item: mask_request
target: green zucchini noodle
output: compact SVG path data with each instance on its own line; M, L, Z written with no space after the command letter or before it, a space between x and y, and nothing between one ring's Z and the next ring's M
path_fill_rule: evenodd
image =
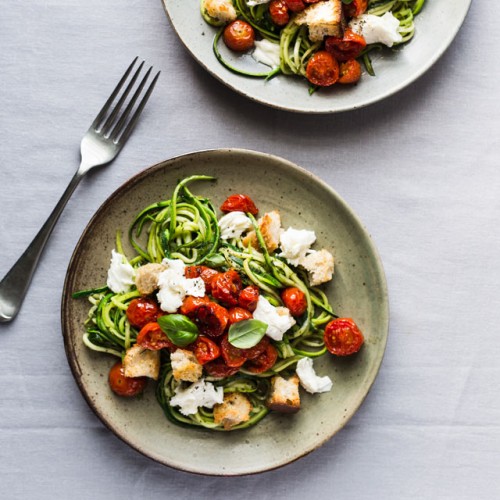
M165 259L180 259L188 266L202 263L218 272L236 270L244 286L255 285L263 296L275 307L284 306L281 294L285 288L295 287L303 292L308 307L300 317L294 317L295 323L283 336L282 340L268 340L277 352L277 360L268 371L257 373L244 364L236 374L223 378L218 378L205 374L205 380L213 383L215 387L222 387L225 394L242 393L248 398L252 407L249 420L234 426L230 430L247 428L257 423L269 413L266 403L271 390L271 378L279 374L286 378L294 374L297 362L305 357L316 358L326 353L323 336L325 325L336 317L324 291L317 287L310 287L306 270L291 265L282 257L268 251L258 223L250 213L246 214L256 235L252 246L243 236L226 240L221 238L217 212L209 198L192 194L189 184L200 181L213 182L215 178L205 175L193 175L178 182L170 198L151 204L140 211L133 219L128 231L129 242L135 254L129 259L125 256L120 232L116 232L116 249L136 270L147 263L160 263ZM90 305L82 341L89 349L123 359L127 350L136 344L139 331L129 323L127 311L131 302L142 296L134 284L127 293L115 293L105 286L75 292L72 297L88 299ZM177 424L225 431L223 424L214 422L214 413L212 409L202 407L194 414L187 416L169 402L176 392L190 385L186 382L178 381L174 377L168 349L161 349L160 354L161 369L156 391L157 399L167 417Z
M268 71L262 72L252 72L238 68L236 64L231 63L222 56L219 49L219 42L225 28L225 24L208 16L203 6L202 0L201 14L208 23L220 28L214 37L213 50L218 61L230 71L249 77L253 77L269 79L280 73L286 76L292 76L305 77L307 64L311 57L317 52L324 49L324 41L310 41L308 34L308 28L305 24L300 25L295 22L296 15L292 13L289 22L283 27L279 27L272 22L269 12L269 2L249 7L246 0L231 0L239 18L250 24L256 32L257 38L264 39L279 45L280 65ZM394 44L393 48L399 47L409 42L415 35L414 17L422 10L426 0L369 0L367 14L378 16L391 12L400 23L399 30L403 40ZM375 76L370 54L374 50L384 47L381 43L368 44L362 52L358 59L364 66L368 75ZM308 93L312 94L319 87L311 85Z

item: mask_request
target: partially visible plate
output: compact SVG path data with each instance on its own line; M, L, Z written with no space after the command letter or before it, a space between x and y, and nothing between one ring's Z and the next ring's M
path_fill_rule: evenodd
M388 50L375 61L376 78L365 75L356 86L334 86L309 95L307 83L302 79L287 77L281 75L266 82L262 80L242 76L231 72L220 64L215 57L212 50L213 38L217 30L206 23L202 18L199 11L199 0L162 0L166 12L180 39L197 61L211 74L232 89L253 100L279 109L307 113L332 113L360 108L384 99L409 85L428 70L439 58L453 41L464 20L472 0L427 0L423 10L416 18L416 34L413 40L401 50L392 53Z
M165 161L141 172L115 191L94 215L78 242L68 268L62 299L62 324L66 353L74 376L85 399L105 425L124 441L143 454L165 465L186 471L214 475L237 475L255 473L283 466L314 450L329 439L346 424L362 403L374 381L382 361L388 333L388 300L384 272L373 243L357 217L337 193L311 173L281 158L251 151L226 149L192 153ZM179 427L169 422L156 401L152 383L142 398L130 399L115 397L107 385L108 372L116 358L87 349L82 341L89 304L86 299L72 300L72 292L102 285L105 281L117 229L125 235L135 215L148 204L170 197L177 180L192 174L207 174L217 177L217 183L197 182L189 187L194 193L210 197L217 207L230 193L241 192L251 195L262 213L278 207L285 227L308 228L316 231L319 246L332 250L336 263L334 279L324 288L337 314L354 318L366 336L366 343L358 354L348 359L339 359L326 355L315 361L316 372L333 378L332 392L316 395L302 394L302 409L295 415L271 414L252 429L225 433ZM125 245L125 251L133 255L130 246Z

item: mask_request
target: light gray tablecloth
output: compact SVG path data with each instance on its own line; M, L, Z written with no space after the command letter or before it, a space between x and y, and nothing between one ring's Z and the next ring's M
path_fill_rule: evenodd
M43 223L77 167L81 137L109 90L111 75L116 75L138 54L164 72L154 95L128 145L113 164L85 180L73 196L47 247L21 313L14 323L0 327L0 499L220 498L411 499L492 499L500 496L500 310L499 303L500 193L498 97L500 37L488 2L475 2L457 39L437 64L416 83L389 99L356 112L327 116L295 116L249 102L210 77L184 50L167 21L160 0L52 0L29 2L0 0L0 22L0 275L4 275ZM59 316L62 285L71 253L89 218L110 193L136 172L161 160L190 151L218 147L239 147L274 153L311 170L335 188L360 216L378 246L387 274L391 305L389 346L378 378L363 406L344 429L319 450L291 465L262 475L228 479L195 476L163 467L135 452L105 428L85 403L72 377L64 352Z

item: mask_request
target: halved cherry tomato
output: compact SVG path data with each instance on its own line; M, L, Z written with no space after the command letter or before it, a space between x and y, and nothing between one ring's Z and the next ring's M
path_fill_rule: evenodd
M238 305L238 298L239 294L242 289L242 282L240 276L234 269L230 269L228 272L220 273L214 277L211 284L212 288L211 292L212 296L223 304L228 307L232 307Z
M287 5L285 0L272 0L269 4L269 14L271 18L272 22L278 26L285 26L289 21L290 17Z
M281 297L283 301L285 306L290 310L290 314L295 317L301 317L307 309L307 301L306 296L299 288L295 287L285 288L281 294Z
M111 389L114 393L120 396L129 397L135 396L143 392L147 384L147 377L127 377L125 376L122 363L119 361L114 364L109 373L108 381Z
M227 47L234 51L241 52L245 52L254 46L255 36L253 27L245 21L236 19L238 20L233 21L224 29L223 36L224 41Z
M292 12L299 12L305 9L306 6L303 0L285 0L288 7Z
M252 319L253 316L251 312L247 310L240 307L233 307L235 308L231 308L228 310L229 316L229 325L231 325L238 322L249 319Z
M222 356L227 366L234 368L239 368L244 364L247 359L244 350L238 348L229 343L228 336L226 333L222 339L220 344Z
M229 317L228 311L225 308L214 302L208 302L197 309L195 317L190 318L195 321L198 326L201 333L213 338L222 335L228 325Z
M185 278L194 278L201 277L205 285L206 293L210 293L211 289L211 282L214 277L220 273L213 269L206 266L201 265L199 266L186 266L185 271Z
M254 285L246 286L239 294L238 299L238 305L243 308L248 310L248 311L252 312L256 309L260 293L258 287Z
M335 57L339 62L355 59L359 56L361 52L366 46L366 41L363 36L356 33L350 29L345 29L343 38L331 36L326 38L325 43L325 49Z
M204 365L205 370L210 376L218 378L225 378L231 376L235 374L239 371L239 368L234 368L227 366L223 358L219 358L215 360L210 362L209 362Z
M150 298L138 298L132 300L127 308L126 315L129 322L132 326L139 329L146 325L147 323L156 321L157 317L160 312L160 309L156 301Z
M346 17L357 17L366 12L368 5L368 0L354 0L349 4L343 4L344 13Z
M192 319L196 316L196 312L198 308L210 302L210 300L207 296L199 297L187 296L183 302L183 303L179 309L180 313L189 317Z
M249 371L253 373L262 373L272 368L277 360L278 354L277 350L273 345L269 343L266 347L265 351L255 358L246 362L245 368Z
M351 59L341 63L340 66L340 75L338 83L343 84L352 84L356 83L360 80L362 72L360 63L355 59Z
M238 211L251 213L253 215L258 215L258 210L255 204L252 199L248 196L243 194L236 194L228 197L223 203L219 209L223 212L231 212Z
M251 348L244 349L245 353L246 356L248 360L253 360L257 358L263 353L265 352L270 342L268 337L264 336L258 344Z
M337 61L328 51L317 51L309 60L306 69L306 77L312 84L323 87L332 85L337 82L339 74L339 66Z
M345 356L353 354L359 351L364 341L364 337L354 321L350 318L338 318L329 322L325 328L324 335L325 344L329 352L338 356Z
M138 334L136 344L149 350L159 350L167 347L170 350L175 350L176 346L170 341L165 333L161 329L160 325L156 322L150 322L143 327Z
M218 345L213 341L207 337L203 336L198 336L197 340L192 344L193 351L199 363L203 365L208 362L212 361L220 356L220 349Z

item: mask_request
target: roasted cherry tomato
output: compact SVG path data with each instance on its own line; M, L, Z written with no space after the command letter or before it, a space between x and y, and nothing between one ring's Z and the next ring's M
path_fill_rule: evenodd
M292 316L297 317L302 316L307 309L307 300L305 295L299 288L295 287L285 288L281 294L281 297L283 301L285 306L289 309Z
M219 274L212 279L212 288L211 292L212 296L224 305L228 307L237 306L239 294L242 289L242 282L240 276L234 269L230 269L229 271Z
M223 38L227 47L234 51L241 52L245 52L254 46L255 36L253 27L245 21L237 19L226 26L223 33Z
M185 278L194 278L201 277L205 285L205 289L208 294L211 290L211 282L214 277L220 273L213 269L202 265L197 266L186 266L185 271Z
M254 215L258 215L258 210L255 204L249 196L242 194L236 194L228 197L223 203L220 208L222 212L233 212L235 211L248 212Z
M253 373L262 373L272 368L277 360L278 354L277 350L273 345L269 343L266 347L265 351L252 360L247 361L245 368L249 371Z
M148 323L156 321L157 318L160 311L158 304L151 298L138 298L132 300L127 308L126 315L129 322L133 327L140 329Z
M347 61L351 59L355 59L359 56L361 52L366 46L366 42L363 36L357 34L350 29L345 29L343 38L331 36L326 38L325 43L325 49L336 58L338 62Z
M220 349L218 345L213 341L207 337L203 336L198 336L197 340L191 345L194 353L199 363L203 365L208 362L212 361L220 356Z
M251 348L244 349L245 353L246 356L248 360L253 360L257 358L263 353L265 352L270 342L268 337L264 336L258 344Z
M340 74L339 78L338 83L343 84L352 84L356 83L360 80L362 72L360 63L355 59L351 59L341 63L340 66Z
M247 310L240 307L233 307L235 308L231 308L228 310L229 316L229 325L245 320L250 319L253 317L251 312Z
M117 362L110 370L108 379L111 390L116 394L120 396L131 397L140 394L145 388L147 384L147 377L126 377L124 374L123 366L121 362Z
M349 4L343 4L344 13L346 17L357 17L366 12L368 5L368 0L354 0Z
M323 87L332 85L337 82L339 75L339 66L337 61L328 51L317 51L309 60L306 69L306 77L312 84Z
M234 368L239 368L244 364L247 359L245 351L234 346L229 342L227 334L222 337L221 343L221 350L222 356L227 366Z
M293 12L299 12L305 9L306 6L303 0L285 0L286 3L289 9Z
M278 26L285 26L289 21L290 17L286 1L284 0L272 0L269 4L269 14L271 18L272 22Z
M252 312L256 309L260 293L258 287L253 285L245 287L239 294L238 299L238 305L243 308L248 310L248 311Z
M180 313L189 317L192 319L196 316L196 312L200 306L204 305L210 302L210 300L207 296L199 297L187 296L183 302L183 303L179 309Z
M214 302L209 302L197 308L196 316L191 318L195 321L198 326L201 333L213 338L218 337L223 334L228 324L229 318L228 312L225 308Z
M152 322L145 325L140 331L137 337L137 344L149 350L159 350L167 347L170 350L175 350L176 346L171 342L165 333L161 330L160 325L156 322Z
M355 323L351 318L338 318L329 322L325 328L324 335L325 344L329 352L338 356L345 356L353 354L359 351L364 341L363 335Z
M204 365L205 370L210 376L218 378L225 378L233 375L238 372L239 368L234 368L227 366L223 358L219 358L215 360L210 362L209 362Z

